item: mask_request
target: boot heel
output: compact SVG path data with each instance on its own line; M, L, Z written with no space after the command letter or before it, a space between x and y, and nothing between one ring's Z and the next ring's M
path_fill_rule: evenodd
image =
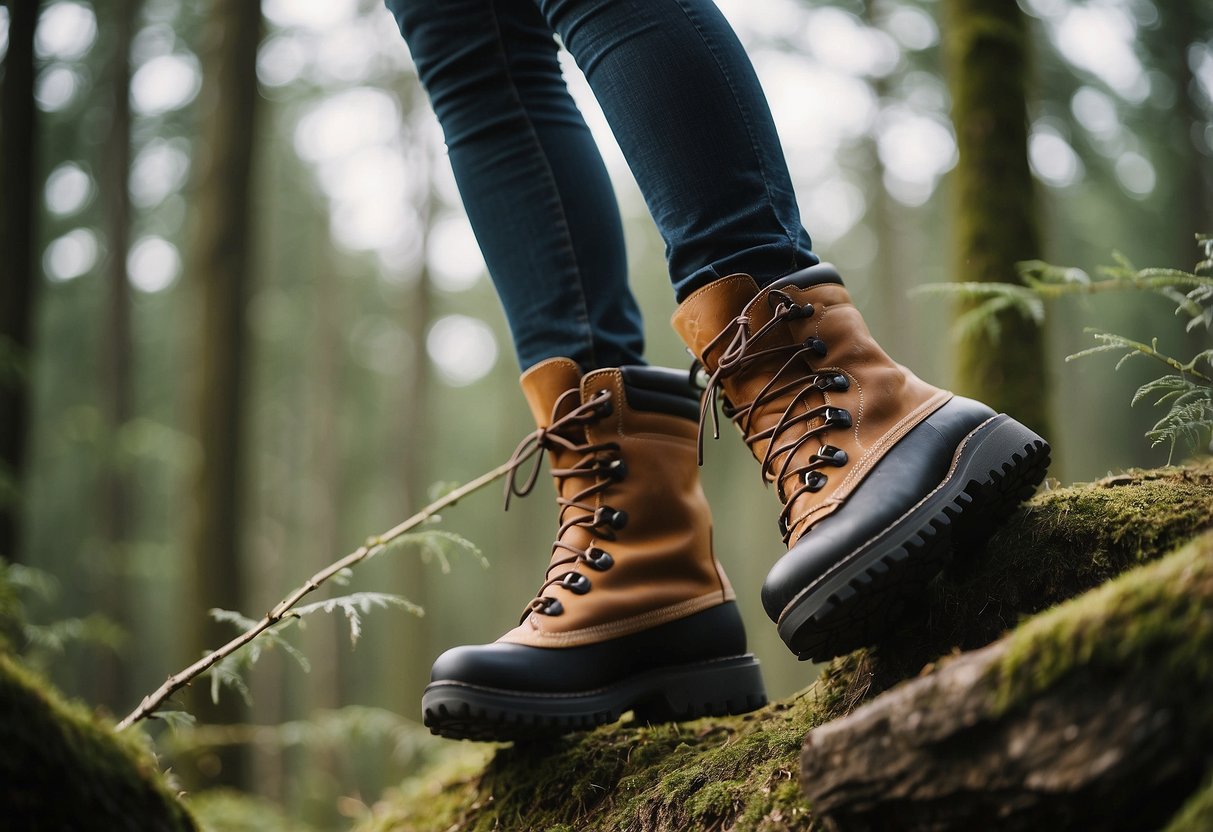
M634 706L635 718L641 722L662 722L677 721L707 716L718 716L746 713L757 709L768 703L758 661L752 654L740 656L670 669L654 680L651 692Z

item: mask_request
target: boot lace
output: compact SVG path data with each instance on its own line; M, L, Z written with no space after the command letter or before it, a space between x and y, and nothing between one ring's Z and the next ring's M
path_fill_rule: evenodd
M760 474L765 485L774 482L783 508L779 517L779 529L786 545L799 518L791 518L792 506L801 495L822 490L829 477L819 469L829 466L840 467L847 463L846 452L825 443L806 460L796 461L803 445L835 428L850 428L852 421L850 412L824 402L824 394L832 390L845 391L850 387L847 376L835 370L813 370L811 362L826 356L827 344L815 335L794 343L762 347L762 338L787 321L809 318L816 312L811 304L797 304L784 293L774 289L767 297L773 312L771 319L751 333L748 318L742 314L730 322L704 349L704 355L724 343L716 369L708 376L700 410L698 447L700 465L703 458L703 438L709 412L712 418L713 438L719 438L718 401L722 412L738 426L750 451L757 457L756 444L763 441L769 442L760 460ZM732 403L722 394L725 379L745 374L755 364L782 358L782 363L749 403ZM753 430L754 415L790 392L794 392L774 425L761 430ZM823 396L822 403L797 412L816 396ZM792 429L821 418L821 424L797 430ZM785 484L796 483L789 492ZM700 375L699 368L693 368L693 375Z
M562 450L581 455L577 462L568 468L552 469L550 473L560 483L567 479L585 479L591 483L566 499L557 487L560 523L552 553L565 552L564 556L551 560L545 576L546 580L522 613L520 624L531 612L555 616L564 612L560 600L544 594L548 588L558 584L578 595L588 593L592 587L591 578L575 569L566 569L553 576L553 569L584 564L596 571L605 571L614 564L613 556L598 546L582 548L563 540L569 531L578 527L587 527L597 538L612 541L628 521L627 513L604 504L595 506L592 499L626 476L626 468L617 442L592 443L583 440L585 427L611 414L613 408L609 391L604 391L558 418L554 415L564 407L566 397L578 395L578 391L572 390L560 396L553 409L553 420L547 428L540 428L523 438L510 458L504 497L506 511L512 496L526 497L536 485L542 465L544 450ZM519 471L533 459L526 478L519 482ZM564 519L571 508L572 517Z

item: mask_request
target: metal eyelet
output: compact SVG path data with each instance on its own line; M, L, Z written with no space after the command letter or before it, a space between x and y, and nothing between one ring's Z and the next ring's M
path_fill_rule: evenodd
M605 467L605 473L608 478L616 482L621 481L627 476L628 470L626 463L622 458L614 458L607 463Z
M849 389L849 380L844 374L835 374L831 376L818 376L814 382L815 388L823 392L834 391L845 391Z
M821 490L826 484L828 480L827 476L819 471L810 471L805 473L804 480L806 486L810 492L816 492Z
M781 536L785 536L789 533L789 529L788 522L785 517L781 515L778 521L778 525Z
M843 450L831 445L823 445L812 457L813 460L822 462L840 467L846 464L848 460L848 454Z
M614 558L610 553L602 549L593 546L586 554L586 563L593 569L597 571L606 571L614 565Z
M790 296L784 292L779 290L771 290L768 295L768 303L770 310L775 311L781 305L794 309L798 307Z
M564 576L559 585L569 590L578 595L583 595L587 593L591 590L592 586L590 579L581 573L570 571Z
M707 371L699 360L695 359L692 364L688 376L688 380L690 385L700 390L706 390L710 380L710 376Z
M600 518L599 522L605 523L614 529L621 530L626 527L629 519L629 515L626 511L613 509L607 506L603 506L598 510L600 513Z
M819 356L824 357L827 353L827 344L821 339L815 336L807 339L803 342L803 346L811 350Z
M543 606L535 608L536 613L551 616L557 616L562 614L564 610L563 606L559 600L551 597L543 597Z
M853 422L850 412L846 409L835 407L826 407L824 415L826 424L833 427L848 428L852 426Z
M599 418L604 418L613 414L613 405L609 391L603 390L603 400L596 408Z

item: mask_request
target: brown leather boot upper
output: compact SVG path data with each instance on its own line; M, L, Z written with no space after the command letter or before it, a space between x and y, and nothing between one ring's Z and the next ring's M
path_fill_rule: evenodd
M710 375L701 426L710 408L715 419L715 396L723 389L725 414L733 419L784 505L779 524L789 547L815 523L836 510L890 448L912 428L950 399L952 394L929 385L889 358L875 341L839 279L804 286L779 283L760 291L752 277L740 273L711 283L691 295L677 308L672 324Z
M615 369L596 370L582 377L575 362L555 357L524 372L521 384L539 429L520 445L514 460L520 465L540 448L547 449L560 507L558 533L544 583L517 626L498 640L534 646L560 647L590 644L633 633L686 616L732 599L733 593L712 551L710 513L698 479L696 451L697 427L692 419L630 404L622 371ZM511 493L523 495L534 485L537 467L520 487L511 479Z

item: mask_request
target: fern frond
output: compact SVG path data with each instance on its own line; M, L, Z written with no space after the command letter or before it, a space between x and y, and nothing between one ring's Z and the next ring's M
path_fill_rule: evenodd
M101 646L113 649L119 648L125 640L126 632L112 620L101 615L93 615L86 618L72 618L56 621L46 625L28 624L21 628L30 648L56 654L62 654L69 645L77 644Z
M341 596L297 607L291 613L296 616L303 617L319 612L328 613L339 611L345 615L350 627L351 644L355 646L361 634L361 615L377 608L398 607L418 616L424 615L423 609L407 599L397 595L377 592L361 592L345 596Z
M213 703L218 704L222 687L227 687L237 692L241 697L247 706L252 704L251 693L241 673L242 666L241 654L237 653L226 657L214 665L208 672L211 679L210 695Z
M5 581L16 589L29 593L40 601L49 602L56 598L59 587L57 579L48 572L21 564L9 562L5 568Z
M196 723L196 718L189 712L182 710L159 710L149 715L149 718L161 720L174 732L193 727Z

